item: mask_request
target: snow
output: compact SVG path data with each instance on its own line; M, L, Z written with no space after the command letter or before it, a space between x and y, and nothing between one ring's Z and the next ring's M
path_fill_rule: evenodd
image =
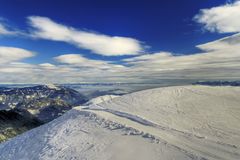
M27 109L27 110L30 114L35 116L41 113L40 112L38 109Z
M117 160L127 159L150 160L166 160L211 159L239 160L240 158L240 98L240 87L180 86L159 88L137 92L99 103L93 103L86 106L80 106L75 108L49 123L29 131L6 142L0 144L0 159L3 160L58 159L89 159L108 160L112 159Z
M46 84L46 88L47 87L50 89L60 90L61 89L57 86L53 84Z
M119 129L113 130L114 124L117 129L118 125L100 118L96 118L95 115L88 112L80 111L76 109L73 109L59 118L41 127L32 130L5 143L0 146L0 160L11 159L21 160L42 159L46 160L51 159L100 159L104 160L111 159L131 159L135 157L141 160L148 159L153 160L163 156L169 157L168 159L178 158L185 159L191 159L179 151L174 151L174 148L162 145L148 141L139 136L129 136L125 135L129 130L120 129L121 125ZM127 146L131 148L126 148Z
M100 96L92 99L87 102L86 105L97 104L104 102L109 101L115 98L119 97L121 96L115 95L102 95L104 96Z

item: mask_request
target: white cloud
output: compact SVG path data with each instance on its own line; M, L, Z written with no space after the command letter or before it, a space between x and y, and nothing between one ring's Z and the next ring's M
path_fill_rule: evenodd
M12 62L19 61L26 58L33 57L35 54L33 52L23 49L19 48L11 47L0 46L0 64Z
M104 62L97 61L91 60L88 59L78 54L64 54L66 55L61 55L57 57L54 58L59 62L69 64L73 64L88 65L86 66L90 65L92 66L93 65L100 65L104 63Z
M203 24L205 29L210 31L212 32L227 33L236 32L240 32L240 1L236 1L233 3L228 3L224 5L207 9L202 9L199 14L194 17L195 20L199 23Z
M81 67L90 67L96 69L103 69L116 68L120 68L125 67L121 65L117 65L109 63L105 61L98 60L94 60L86 58L78 54L64 54L66 55L61 55L57 57L53 58L56 60L61 63L72 65L78 66Z
M1 17L0 18L0 37L1 35L6 36L11 36L22 35L26 36L24 32L23 34L23 32L8 25L6 23L7 20Z
M20 74L27 73L31 74L30 73L35 70L34 65L25 63L17 62L11 62L7 64L0 64L0 73L8 74L6 73L13 74L11 75L17 79L15 76L16 76L16 74L16 73ZM19 76L17 76L17 77L21 77Z
M142 47L141 42L135 39L127 37L111 36L106 35L97 33L80 30L67 26L57 23L46 17L32 16L28 17L29 23L33 28L32 32L31 32L33 37L52 40L57 41L61 41L73 44L80 48L91 50L94 53L107 56L132 55L136 55L140 54L143 50L143 45Z
M55 67L56 66L50 63L41 63L43 64L39 64L39 66L49 68Z
M198 53L187 55L179 55L177 56L168 52L162 52L137 56L132 58L127 58L122 61L123 65L117 65L110 61L89 59L78 54L68 54L60 55L54 58L58 63L54 64L46 63L38 64L38 65L15 62L16 61L20 61L21 57L16 59L8 61L8 63L0 64L0 73L4 74L4 76L0 76L0 82L9 82L22 83L26 82L31 83L53 83L88 82L162 82L163 79L182 79L182 82L189 81L192 79L202 80L209 79L219 80L224 79L240 79L240 70L239 72L240 64L240 46L239 44L240 34L236 34L231 36L205 44L197 46L205 52L203 53Z
M8 30L3 24L0 24L0 35L7 35L12 33L9 31Z
M237 34L212 42L197 46L205 52L203 53L198 53L187 55L182 55L176 56L170 53L166 52L162 52L158 53L139 56L132 58L130 58L123 60L132 67L125 73L134 76L138 77L140 79L156 80L159 79L177 78L192 79L194 78L199 79L229 79L240 78L240 74L239 70L240 66L240 46L238 42L240 41L240 34Z
M199 48L205 51L211 51L220 50L224 50L228 49L229 50L233 49L236 50L240 45L239 46L240 42L240 33L239 33L229 36L223 38L215 41L200 45L196 46ZM233 52L233 55L236 51L232 52L228 52L230 53L226 52L225 54L232 54Z

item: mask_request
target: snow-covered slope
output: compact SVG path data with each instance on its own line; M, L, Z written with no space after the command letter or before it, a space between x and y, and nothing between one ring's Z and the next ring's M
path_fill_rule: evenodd
M219 87L197 86L179 86L177 87L170 87L147 90L127 95L105 102L82 107L76 107L59 118L51 122L40 127L36 128L0 145L0 159L6 160L55 159L97 159L101 160L114 159L114 160L129 159L167 160L174 159L180 160L191 159L240 160L240 154L240 87Z
M106 102L118 97L121 97L117 95L102 95L104 96L100 96L92 99L87 102L86 105L90 105L97 104L104 102Z

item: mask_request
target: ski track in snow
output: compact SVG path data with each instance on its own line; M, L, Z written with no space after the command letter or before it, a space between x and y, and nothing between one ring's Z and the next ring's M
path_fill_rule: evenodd
M95 105L93 110L91 107L83 109L92 112L101 117L104 117L119 124L122 123L131 128L133 128L140 132L143 137L152 139L155 142L161 142L168 145L173 147L183 152L193 159L208 159L200 156L202 154L207 155L209 159L227 159L232 156L233 159L239 159L240 155L238 148L234 145L226 144L220 142L208 141L204 137L193 135L193 134L180 131L173 129L166 128L153 123L146 120L137 116L126 113L116 111L107 109L96 109ZM229 151L229 149L233 150L235 151ZM223 147L219 146L220 143ZM224 147L228 147L227 149ZM81 108L78 109L82 110Z

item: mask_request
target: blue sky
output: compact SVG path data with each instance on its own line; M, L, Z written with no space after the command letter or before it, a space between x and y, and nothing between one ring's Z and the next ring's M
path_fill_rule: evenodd
M0 46L5 47L3 51L7 49L19 48L32 53L32 55L25 55L21 52L15 54L23 54L22 58L2 61L2 66L9 67L5 69L2 67L3 78L0 81L4 83L22 83L27 81L36 83L45 82L57 82L62 83L67 82L98 81L116 82L129 81L152 81L156 82L160 79L165 78L188 78L223 79L229 76L222 73L214 74L220 72L211 67L205 65L207 62L215 66L220 60L217 62L202 61L201 56L209 52L208 47L196 47L199 45L218 40L225 37L230 37L239 33L238 24L234 24L234 15L239 15L237 9L239 1L213 0L203 0L139 1L94 1L64 0L39 1L25 0L0 0L0 26L2 26L2 33L0 28ZM189 58L195 54L200 55L199 63L201 62L200 70L196 71L196 64L181 68L183 64L176 66L172 66L175 62L173 59L164 61L164 57L171 58L181 57L175 60L177 64L183 58ZM215 17L220 16L221 12L215 11L214 7L219 7L225 13L229 12L228 17L220 17L220 22L216 22ZM149 59L161 59L154 66L148 67ZM43 67L49 72L54 72L56 76L45 75L46 71ZM212 57L220 58L221 54L215 53ZM19 79L13 76L15 74L24 75ZM237 73L237 65L230 69ZM6 58L5 52L0 55L2 59ZM209 9L205 14L201 12L202 9ZM229 70L229 67L224 67L224 71ZM233 22L225 26L228 21ZM72 74L61 75L66 72ZM236 74L230 76L236 78ZM228 11L233 9L233 13ZM167 64L170 60L172 64ZM94 74L89 76L89 72ZM59 70L65 70L60 73ZM59 77L57 80L53 77ZM155 70L157 72L149 72ZM101 78L103 74L105 78ZM144 73L143 76L139 73Z

